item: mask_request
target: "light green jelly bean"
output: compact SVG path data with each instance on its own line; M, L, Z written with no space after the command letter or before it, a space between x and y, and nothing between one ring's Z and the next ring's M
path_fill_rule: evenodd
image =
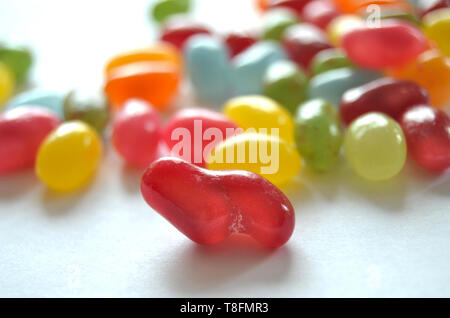
M330 103L322 99L313 99L299 106L295 118L295 128L297 148L305 160L306 164L314 170L322 172L330 170L335 164L339 156L343 138L342 128L339 116L336 108Z
M315 75L331 70L346 67L353 67L353 64L349 60L345 54L345 53L338 49L333 48L331 49L324 50L315 55L312 61L311 65L311 69L314 75Z
M152 8L152 16L157 22L161 23L171 16L177 14L187 13L190 9L190 0L159 0Z
M270 10L265 15L263 19L263 39L268 40L272 40L279 41L282 39L284 31L289 27L298 23L299 21L296 14L290 10L283 8L278 9Z
M0 44L0 61L4 63L13 73L18 84L23 84L26 80L30 69L32 64L32 56L29 50L22 48L16 48L4 46Z

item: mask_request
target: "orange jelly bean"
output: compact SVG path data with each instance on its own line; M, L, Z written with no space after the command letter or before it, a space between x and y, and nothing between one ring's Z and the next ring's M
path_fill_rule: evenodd
M411 11L410 5L403 0L334 0L336 5L342 12L349 13L355 13L364 8L368 6L373 4L378 5L385 5L394 6L400 8L404 10Z
M117 56L110 60L105 69L106 77L106 83L105 90L112 106L116 108L121 107L127 100L135 98L144 100L150 103L159 109L165 108L176 92L180 80L182 64L181 58L178 52L174 47L164 44L158 44L149 48L128 52Z
M432 49L421 54L414 62L410 63L405 66L398 69L387 71L388 75L397 78L413 81L425 88L429 92L432 106L438 107L444 107L450 100L450 58L443 55L437 49Z

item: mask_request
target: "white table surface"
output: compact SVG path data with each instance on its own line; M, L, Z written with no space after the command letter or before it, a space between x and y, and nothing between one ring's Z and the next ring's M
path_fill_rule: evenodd
M144 203L139 191L140 172L127 167L108 146L104 160L95 179L88 188L76 194L61 196L47 190L30 171L7 177L0 177L0 296L79 297L189 297L214 296L262 297L443 296L450 297L450 174L434 175L418 168L410 162L398 177L388 182L370 183L360 179L353 174L343 160L333 172L319 176L305 169L292 184L284 190L295 206L297 221L295 232L287 245L275 251L265 250L250 239L232 238L214 247L203 247L193 244ZM147 11L150 0L116 1L0 0L0 40L29 44L36 53L36 63L32 76L34 85L50 90L66 90L76 86L101 86L103 66L108 57L120 51L144 46L153 40L156 28L148 22ZM196 18L215 24L219 30L253 25L258 21L250 0L197 0ZM195 100L180 97L178 105L194 105Z

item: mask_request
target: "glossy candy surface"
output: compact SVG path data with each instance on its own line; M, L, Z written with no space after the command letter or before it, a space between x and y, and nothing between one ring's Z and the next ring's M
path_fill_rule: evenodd
M448 115L442 111L425 105L419 105L406 111L400 121L402 127L408 144L408 151L411 156L418 164L427 169L434 171L443 171L450 168L450 119Z
M403 0L333 0L340 10L344 12L353 13L357 12L372 4L380 6L386 5L391 6L395 6L399 8L402 8L406 10L411 7Z
M218 143L233 135L241 132L235 123L220 113L200 108L190 108L178 112L171 118L165 127L163 133L163 138L172 154L183 159L188 162L204 167L206 166L205 160L210 153Z
M15 81L19 85L24 83L26 80L32 64L32 56L29 50L25 48L4 46L0 44L0 62L5 64L10 70L13 73Z
M264 77L264 95L269 97L281 104L293 114L300 103L307 99L308 77L294 62L282 60L271 64L267 70Z
M207 27L201 24L187 20L182 18L175 17L170 19L164 24L160 38L161 41L169 43L175 46L181 51L183 51L185 44L192 36L200 34L210 34L211 32Z
M241 233L249 235L263 245L270 247L278 247L286 243L291 236L295 225L295 216L293 207L284 194L264 178L246 171L234 171L220 172L203 169L179 159L169 158L164 158L155 162L144 172L141 183L141 192L147 203L186 236L198 244L210 245L218 243L235 233Z
M14 76L8 67L4 64L0 62L0 109L2 108L4 104L12 95L14 91L15 87L15 81Z
M61 192L73 191L79 189L87 184L95 173L101 158L102 152L102 143L96 131L88 125L80 121L70 121L62 124L48 136L43 142L38 152L35 169L38 178L43 182L51 189Z
M294 142L294 122L291 114L282 106L270 98L262 96L241 96L229 100L224 106L224 114L239 126L245 130L253 127L257 133L262 133L260 129L265 129L267 134L271 134L271 129L278 128L278 136L289 143Z
M152 8L151 14L154 19L158 22L163 22L172 15L185 13L189 11L190 7L190 0L159 0Z
M262 31L263 35L263 39L268 40L280 41L281 40L286 29L294 24L298 23L298 19L296 14L292 11L288 9L284 8L280 8L276 9L273 9L269 11L264 15L262 23L263 24Z
M339 11L337 9L330 0L315 0L308 3L304 8L302 12L302 21L312 24L320 28L325 30L331 21L339 15Z
M253 172L262 176L274 184L282 184L288 182L297 175L301 168L301 158L292 144L282 139L264 134L254 133L244 133L232 137L217 145L207 160L207 168L215 170L244 170Z
M364 115L355 120L349 127L344 138L344 147L345 155L350 165L357 174L366 179L375 181L379 181L389 179L398 174L402 169L405 163L407 150L405 138L401 127L391 118L381 113L376 113L372 112Z
M331 70L346 67L352 67L353 65L348 59L344 52L338 49L333 48L331 49L324 50L315 55L312 61L311 66L311 72L315 75Z
M436 43L441 52L450 57L450 8L444 8L432 12L426 15L423 20L424 28L426 34L430 38Z
M327 28L327 33L330 40L334 45L340 45L343 36L347 33L353 30L364 26L364 20L360 17L356 15L340 15L334 19L330 22Z
M38 106L43 107L48 109L57 115L60 119L64 118L63 104L64 102L65 94L60 92L50 92L37 90L27 91L16 96L7 103L6 109L12 109L21 106L25 105L30 106Z
M268 0L268 7L269 9L278 8L287 8L293 10L300 18L302 15L304 7L312 0Z
M60 124L59 118L54 114L45 108L21 106L11 110L6 111L0 115L0 174L9 173L32 167L34 164L39 147L48 134Z
M443 8L450 8L450 0L418 0L417 3L417 12L419 16L423 18L427 13Z
M299 108L295 117L296 133L296 140L297 148L309 167L318 171L325 171L329 170L333 167L339 156L343 137L342 129L338 113L335 107L331 104L321 99L315 99L302 104Z
M364 114L375 111L383 113L397 120L399 119L403 112L412 106L420 104L427 104L429 101L429 96L426 90L414 82L393 79L391 78L382 78L366 84L349 90L344 93L340 106L340 112L342 120L348 125L355 119Z
M129 100L116 114L114 119L113 126L112 140L116 150L126 162L134 166L140 167L144 167L156 159L158 152L158 144L161 134L161 128L160 119L157 111L152 106L145 102L140 100Z
M241 53L254 44L258 41L258 38L250 33L242 32L232 32L228 34L227 34L224 40L228 48L231 57L233 57Z

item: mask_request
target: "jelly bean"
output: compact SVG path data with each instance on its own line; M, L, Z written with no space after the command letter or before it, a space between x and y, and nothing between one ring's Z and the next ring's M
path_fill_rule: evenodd
M267 40L271 40L280 41L282 38L284 33L287 28L298 23L298 19L296 14L290 10L285 8L281 8L275 9L269 11L264 15L262 25L263 23L263 39Z
M418 15L422 18L428 13L443 8L449 8L450 6L450 0L418 0L417 7L417 11Z
M79 90L74 90L68 93L64 101L64 116L65 120L80 120L90 125L98 131L96 132L102 133L109 121L109 106L105 96L100 93L87 92Z
M429 38L430 38L436 42L439 48L445 55L450 56L450 8L443 8L445 9L440 9L427 14L423 19L424 29Z
M353 67L352 63L348 59L344 52L338 49L333 48L331 49L324 50L315 55L311 63L311 70L314 75L316 75L330 70L347 67Z
M256 0L256 4L257 8L261 10L262 11L266 11L269 7L270 3L272 0Z
M290 58L304 69L308 70L311 61L317 53L323 50L331 48L331 44L329 42L325 33L320 29L310 24L303 23L296 25L289 28L285 31L283 41L284 47Z
M426 89L430 95L432 105L436 107L444 107L450 99L450 58L444 56L437 50L428 50L422 54L414 61L403 67L388 72L389 75L397 78L414 81Z
M24 48L20 48L5 46L0 45L0 62L4 63L12 72L14 74L15 80L18 84L23 84L26 80L30 69L32 64L32 56L29 50Z
M328 36L331 42L335 45L340 45L342 39L344 35L353 30L360 28L364 26L364 21L361 17L354 15L341 15L332 20L328 25L327 30Z
M350 13L354 13L365 8L366 7L372 4L379 6L387 5L390 6L394 6L406 10L410 10L410 6L403 0L334 0L335 3L342 12Z
M302 15L304 7L312 0L271 0L269 4L269 9L278 8L287 8L293 10L300 18Z
M274 42L270 41L264 41L255 44L234 58L232 62L234 69L234 76L233 78L237 95L260 94L263 92L263 81L264 75L268 67L274 62L285 59L286 56L282 48Z
M408 108L418 104L427 104L429 101L429 95L425 89L413 82L393 79L391 78L382 78L366 84L349 90L343 95L340 107L341 118L347 125L360 116L367 113L377 111L385 114L397 120Z
M74 191L86 185L94 174L100 161L102 153L102 143L96 131L88 125L80 121L71 121L62 124L48 136L43 142L38 152L35 169L39 179L47 185L50 189L61 192Z
M37 90L28 91L20 94L11 99L6 106L6 109L12 109L21 106L25 105L30 106L38 106L46 108L56 114L59 118L63 119L64 117L63 106L65 94L58 92L48 92L39 90L35 89Z
M368 113L358 118L349 126L344 139L344 149L346 157L350 165L357 174L366 179L376 181L386 180L392 178L400 172L404 166L406 159L406 153L407 149L404 134L399 124L389 117L381 113Z
M326 29L330 22L339 15L339 13L335 6L328 0L315 0L306 4L302 12L302 21L312 24L322 29Z
M140 167L144 167L156 159L158 152L158 144L161 134L160 118L156 110L152 106L145 102L140 100L128 100L125 104L116 114L114 119L113 126L112 140L116 150L126 162L134 166Z
M163 138L172 154L192 163L203 167L207 166L205 160L217 144L229 137L241 132L236 124L222 114L204 109L197 108L181 110L170 119L163 132Z
M190 10L190 0L159 0L151 9L151 13L153 18L158 22L163 22L172 15L186 13Z
M272 128L278 128L278 136L289 143L294 142L294 122L292 116L287 110L272 99L262 96L241 96L229 100L224 106L224 114L236 123L240 127L244 129L248 129L252 128L256 130L255 132L261 132L261 129L265 129L267 134L270 134Z
M221 41L209 35L198 35L190 39L186 45L185 54L185 60L190 80L195 92L197 96L206 101L217 103L222 103L231 96L233 92L232 79L232 72L229 63L229 54L227 49Z
M207 168L214 170L244 170L253 172L262 176L274 184L283 184L289 181L297 175L301 168L301 158L292 143L289 143L275 136L273 130L271 135L246 132L229 138L223 142L217 145L207 160Z
M15 79L13 74L8 67L4 64L0 62L0 110L4 104L12 95L14 91L15 87Z
M450 119L448 115L442 111L423 105L419 105L410 109L404 113L400 121L402 127L406 138L409 153L414 160L420 165L425 168L434 171L443 171L450 168Z
M249 33L243 32L233 32L228 34L225 38L225 42L228 48L231 57L233 57L239 54L244 51L250 47L258 41L257 37Z
M371 71L348 68L340 68L321 73L311 78L309 86L309 98L322 98L332 103L336 106L340 105L341 98L345 91L358 86L365 84L378 78L381 76L379 73Z
M173 45L182 51L184 48L185 44L192 36L200 34L211 34L211 31L206 27L200 24L182 18L174 17L176 18L169 19L167 23L165 23L160 36L161 41L169 43Z
M308 83L308 79L304 72L293 62L283 60L274 63L270 65L264 77L264 94L281 104L293 114L300 103L306 100L307 96Z
M335 164L339 156L343 137L341 124L337 110L333 105L322 99L313 99L299 106L295 119L296 131L296 140L297 148L308 166L317 171L326 171L331 169Z
M372 69L376 69L400 66L414 59L427 48L427 41L423 34L416 28L406 23L398 21L382 21L378 27L363 27L348 32L343 36L341 44L351 61L362 67Z
M295 226L295 215L293 207L284 194L264 178L246 171L238 171L220 172L203 169L179 159L171 158L164 158L155 162L144 172L141 183L141 192L146 202L191 240L199 244L210 245L218 243L234 233L241 233L249 235L264 246L273 247L278 247L286 243L291 236Z
M53 113L46 109L38 107L30 107L22 106L14 109L3 112L0 116L0 174L9 173L32 167L34 165L39 146L49 133L60 124L60 120Z

